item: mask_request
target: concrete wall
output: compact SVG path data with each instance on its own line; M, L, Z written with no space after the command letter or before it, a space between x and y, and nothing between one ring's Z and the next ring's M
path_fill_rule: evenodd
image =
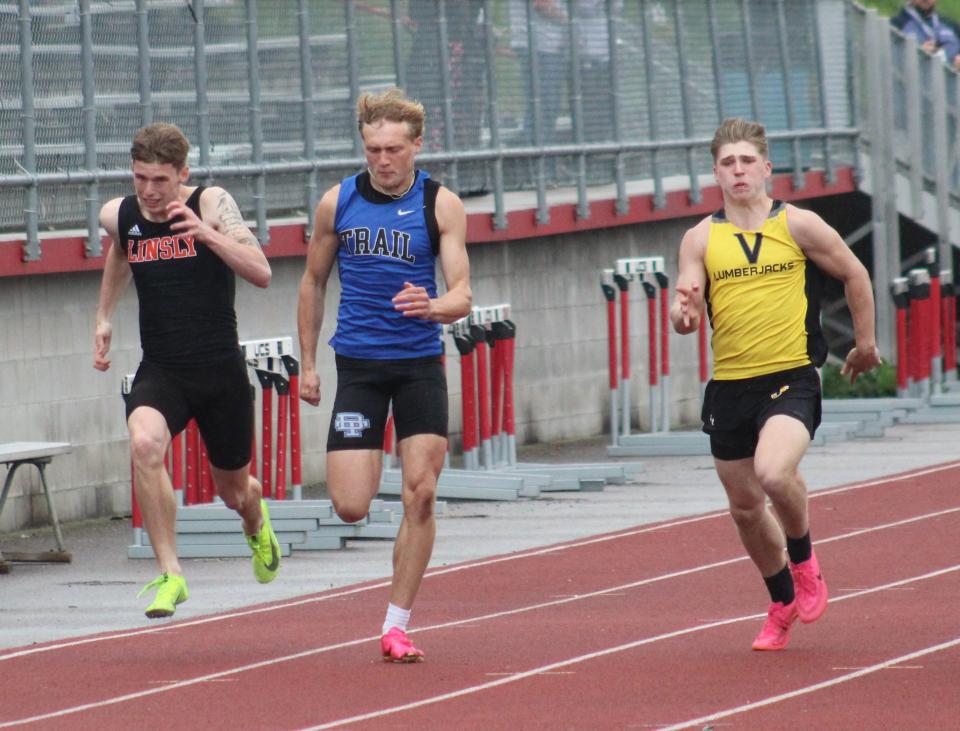
M54 459L47 472L62 519L129 513L129 466L120 382L122 375L134 372L140 358L136 298L132 285L122 298L114 319L113 366L107 374L92 369L93 324L100 279L98 271L0 279L0 441L70 441L74 452ZM469 247L475 305L510 303L517 328L515 395L518 443L561 440L600 434L609 427L606 308L598 273L622 256L664 255L673 284L679 240L692 220L671 221ZM272 259L273 281L267 292L238 281L237 306L241 339L291 335L296 343L295 310L302 258ZM324 448L335 381L331 350L325 344L333 332L338 290L335 276L328 291L326 323L321 338L323 402L318 409L302 404L303 481L306 485L324 479ZM696 337L671 335L672 424L695 425L699 408ZM20 468L0 519L0 532L46 521L46 508L35 469ZM646 303L639 285L631 293L635 326L633 369L634 423L646 429L647 400ZM457 454L461 421L459 359L451 341L447 338L452 435Z

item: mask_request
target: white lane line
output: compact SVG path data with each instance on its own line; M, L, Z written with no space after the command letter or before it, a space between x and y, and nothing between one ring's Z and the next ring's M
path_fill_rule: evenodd
M39 647L28 648L5 654L0 654L0 662L26 656L90 644L176 630L331 600L390 586L390 580L375 583L322 595L258 607L245 609L147 628L100 635L59 642ZM544 548L532 549L444 568L428 570L425 577L433 577L504 562L523 559L667 529L727 516L727 509L716 512L655 525ZM958 461L905 473L894 477L876 479L830 489L820 490L810 494L811 499L838 494L845 492L898 482L955 468L960 465Z
M887 660L829 680L803 687L758 701L728 709L695 719L660 728L659 731L679 731L690 728L699 727L704 723L744 713L842 684L882 670L889 669L895 665L949 649L960 645L960 638L953 639L936 645L929 646L901 656Z
M333 722L312 728L321 729L387 715L477 692L535 675L551 672L577 663L631 649L656 642L749 620L765 618L765 612L696 625L553 663L497 680L396 707ZM152 688L38 715L0 723L0 729L48 720L108 706L247 672L376 640L378 636L373 636L307 650L170 684L162 687ZM884 584L840 597L833 601L838 602L886 590L914 582L934 578L960 570L960 563L946 568ZM486 615L482 618L494 618L545 606L567 603L574 600L562 600L532 607L527 607ZM422 632L456 626L481 619L481 616L466 620L458 620L426 627L416 632ZM580 598L606 593L601 591Z
M302 731L319 731L382 717L465 696L594 659L630 650L653 643L745 621L761 619L767 615L763 613L737 617L685 628L555 662L506 677L400 705L304 728ZM878 592L907 583L934 578L960 570L960 564L918 576L910 577L835 599L841 601ZM960 637L947 643L889 660L842 677L850 679L940 650L960 643ZM735 711L724 711L717 714L685 722L670 729L678 729L739 713L765 703L761 702L740 707ZM809 691L804 689L774 697L781 700ZM833 681L808 686L811 690L826 687Z

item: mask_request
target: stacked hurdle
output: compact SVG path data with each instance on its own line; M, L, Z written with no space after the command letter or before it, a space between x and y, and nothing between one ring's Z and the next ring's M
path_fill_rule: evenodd
M261 388L261 468L259 476L265 498L286 499L287 461L289 457L294 500L302 500L301 463L299 417L299 363L292 354L292 338L285 337L267 340L245 341L239 343L247 364L253 368ZM276 436L274 440L273 391L277 394ZM257 476L255 441L252 450L251 474ZM274 470L274 445L276 457Z
M615 268L601 271L601 288L607 303L608 333L608 360L611 407L611 443L608 449L609 456L709 455L709 438L700 431L670 432L669 411L669 320L668 281L662 272L663 260L659 257L617 259ZM812 444L819 445L856 436L881 436L885 427L904 417L921 402L893 398L889 404L879 399L825 400L823 421ZM936 293L941 288L929 286L932 262L927 267L911 272L910 284L897 285L903 292L895 295L895 302L911 303L911 321L916 332L910 358L900 358L898 362L907 363L923 389L923 379L938 371L939 352L932 340L940 340L939 331L928 324L941 309L940 301L930 297L931 288ZM630 434L631 329L629 284L639 278L646 296L648 329L650 433ZM698 336L700 393L702 397L709 377L707 323L703 317ZM955 344L952 365L943 362L946 373L956 373ZM905 313L898 310L898 324L903 327ZM953 312L955 306L946 304L942 306L944 312ZM944 324L943 332L956 328ZM618 310L620 315L619 329L616 320ZM944 352L951 350L944 341ZM620 307L615 305L618 291Z
M463 469L445 469L439 478L437 496L454 499L513 500L523 497L535 498L544 492L601 489L606 484L624 484L628 475L642 470L642 464L524 464L518 462L514 413L514 372L516 353L516 326L511 320L509 303L484 307L474 307L470 315L446 327L460 357L461 399L463 421L462 440ZM380 492L387 494L399 494L402 474L397 470L384 469Z
M705 435L698 431L671 432L670 419L670 362L669 343L670 323L669 279L665 272L663 256L617 258L614 268L601 270L601 289L607 304L608 366L610 397L610 422L611 442L607 452L611 456L696 455L709 453L709 443ZM632 413L631 384L633 321L631 316L630 283L638 281L645 295L647 330L648 375L648 433L632 434ZM698 333L700 392L704 391L709 371L705 317ZM619 308L615 304L619 293Z
M330 500L302 500L299 404L299 363L292 353L292 338L284 337L240 342L243 356L260 386L260 441L258 446L256 432L251 445L251 474L260 480L265 498L270 501L271 520L284 556L295 550L325 550L342 548L348 539L395 537L402 514L402 505L375 500L368 516L357 523L347 524L335 515ZM180 558L249 556L249 551L241 530L239 517L215 497L211 469L196 424L192 421L184 431L173 438L166 463L177 498L178 508L176 520L177 552ZM131 492L134 542L127 549L130 558L152 558L153 554L135 496L135 475L131 464ZM130 392L133 376L128 374L121 383L124 396ZM291 481L289 495L287 481L288 473Z
M880 436L886 427L902 421L935 421L942 416L955 421L960 415L955 409L931 408L934 401L949 384L956 381L956 344L954 334L956 326L954 294L950 271L938 272L935 260L935 249L925 252L926 266L910 270L907 276L894 278L890 288L895 314L896 352L896 397L876 398L825 399L823 403L823 419L825 425L840 420L857 420L861 425L859 435ZM950 405L945 397L940 406ZM948 376L940 378L945 370Z
M437 496L450 499L515 500L521 497L534 497L539 494L539 485L533 480L525 480L520 476L496 474L492 471L497 465L516 460L513 412L513 345L516 329L510 319L510 304L501 304L487 307L474 307L470 315L446 327L460 355L463 416L463 469L443 469L437 488ZM380 492L385 495L400 495L402 485L400 469L387 469L382 472Z
M924 266L913 268L904 276L893 280L891 290L897 314L897 390L902 407L910 410L905 420L912 423L951 422L960 420L960 390L957 386L956 290L950 269L940 270L936 258L936 249L932 247L924 252Z
M955 289L950 269L940 270L936 258L936 249L932 247L923 252L923 266L912 268L905 276L893 279L890 289L895 310L896 356L896 397L876 398L825 399L823 403L823 427L832 427L843 421L854 425L857 436L881 436L886 427L899 422L926 423L941 421L960 421L960 394L956 392L957 374L956 308Z
M516 327L510 319L510 304L501 304L488 307L475 307L469 316L449 326L448 332L452 337L460 355L463 416L463 445L464 465L465 469L488 469L516 463L513 374L514 367Z

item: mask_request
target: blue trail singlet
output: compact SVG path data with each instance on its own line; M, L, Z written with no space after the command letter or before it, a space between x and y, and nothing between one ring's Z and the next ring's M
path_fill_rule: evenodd
M417 170L413 187L398 199L383 195L371 187L367 171L341 181L334 225L339 240L338 263L341 291L336 331L330 343L337 354L355 358L387 360L438 355L442 353L441 330L439 323L406 317L394 308L392 298L403 289L405 281L425 288L431 299L437 296L435 265L437 251L430 225L435 219L433 204L438 186L426 172Z

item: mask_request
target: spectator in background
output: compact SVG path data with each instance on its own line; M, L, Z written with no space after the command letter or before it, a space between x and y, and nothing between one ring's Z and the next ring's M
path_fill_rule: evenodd
M481 129L486 103L486 84L485 25L483 0L459 0L446 3L447 69L451 98L452 137L453 151L480 149L481 145ZM428 125L423 147L428 153L447 150L446 117L444 111L443 77L441 71L442 57L439 44L440 36L436 3L431 0L410 0L408 26L412 31L412 43L407 65L407 94L424 105ZM461 196L484 194L487 188L486 163L482 161L458 163L457 191Z
M608 141L613 139L614 133L613 106L613 87L611 81L611 62L609 38L609 24L606 10L607 0L576 0L573 10L573 20L580 66L581 88L581 106L583 114L584 142ZM615 18L620 16L623 5L622 0L615 0L613 7Z
M564 3L557 0L510 0L509 11L511 34L511 48L517 53L523 67L523 77L525 82L526 110L522 139L525 144L551 144L556 138L556 126L565 94L565 86L568 75L568 18ZM530 31L531 26L536 60L539 106L540 139L535 139L536 107L534 103L534 88L529 70L533 64L530 52Z
M611 141L615 139L615 128L613 96L615 92L611 75L611 63L609 23L606 0L575 0L572 18L579 60L583 141L587 143ZM612 181L614 172L613 156L593 153L588 160L588 183L606 183ZM611 6L614 19L619 22L622 14L623 0L614 0Z
M960 72L960 28L952 21L942 17L935 11L936 0L911 0L895 17L891 18L891 24L906 35L914 37L926 52L940 56L947 65Z

